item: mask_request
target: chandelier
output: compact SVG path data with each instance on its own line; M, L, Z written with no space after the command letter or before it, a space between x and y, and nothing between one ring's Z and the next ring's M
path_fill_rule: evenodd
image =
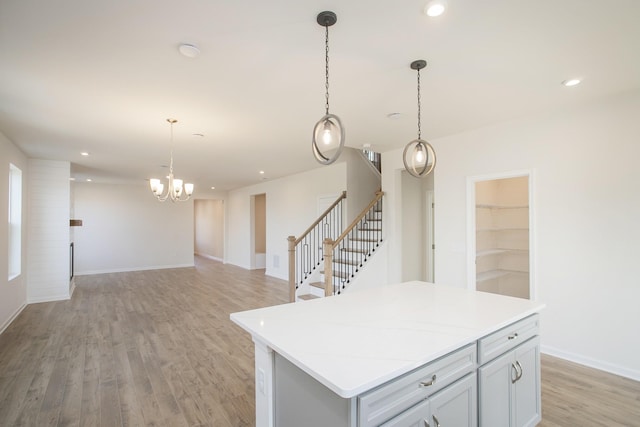
M426 67L427 62L423 60L417 60L410 63L410 68L417 71L417 116L418 138L408 143L405 147L403 153L403 160L405 168L413 177L420 178L426 176L433 171L436 163L435 151L429 143L421 138L421 106L420 83L420 70Z
M164 189L164 184L161 183L160 179L153 178L149 180L151 190L156 197L161 203L169 199L173 202L180 201L185 201L189 200L193 192L194 186L192 183L185 183L183 187L183 179L174 178L173 169L173 126L178 120L170 118L166 121L170 123L171 133L171 139L170 159L168 181L167 190L165 194Z
M335 13L330 11L325 11L318 14L317 19L318 24L325 27L325 114L316 124L313 131L312 148L315 159L321 164L328 165L336 161L340 155L343 149L345 141L345 130L339 117L329 113L329 26L334 25L337 21L337 17Z

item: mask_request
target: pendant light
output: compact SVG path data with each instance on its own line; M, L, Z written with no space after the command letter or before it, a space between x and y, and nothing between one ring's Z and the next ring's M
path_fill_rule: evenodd
M340 155L343 149L345 141L345 130L339 117L329 112L329 26L334 25L337 21L337 17L335 13L330 11L325 11L318 14L317 19L318 24L325 27L325 114L316 124L313 131L312 145L312 149L315 159L320 163L324 165L328 165L336 161Z
M417 60L412 62L410 66L412 70L417 70L417 95L418 117L417 121L418 129L418 138L408 143L405 147L403 153L403 160L405 168L413 177L420 178L426 176L433 171L436 163L435 151L429 143L421 138L421 110L420 77L420 70L426 67L427 63L423 60Z
M173 126L178 120L170 118L166 121L170 123L171 133L171 145L170 154L169 173L166 192L164 192L165 188L160 179L153 178L149 180L151 190L154 196L161 202L169 200L173 202L180 201L180 202L189 200L194 190L194 185L191 183L183 183L182 179L175 178L173 172Z

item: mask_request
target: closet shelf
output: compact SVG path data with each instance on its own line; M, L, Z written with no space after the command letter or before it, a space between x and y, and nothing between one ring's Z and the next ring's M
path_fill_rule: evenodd
M515 205L511 206L507 205L482 204L476 204L476 208L487 209L527 209L530 207L527 205Z
M527 272L511 270L505 270L500 269L496 270L490 270L485 272L477 273L476 276L476 282L479 283L485 281L502 277L509 275L515 275L527 277L529 273Z
M476 257L481 257L494 255L507 254L528 254L529 251L525 249L518 249L498 248L494 248L490 249L482 250L476 252Z

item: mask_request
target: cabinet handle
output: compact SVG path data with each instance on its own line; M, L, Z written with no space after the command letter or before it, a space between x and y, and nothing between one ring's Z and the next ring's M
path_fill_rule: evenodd
M432 417L434 421L435 425L435 427L440 427L440 424L438 419L434 414Z
M508 336L508 340L512 340L517 338L518 337L518 333L514 333L514 334Z
M436 381L436 374L433 374L433 375L431 379L432 380L420 382L420 387L427 387L433 385Z
M515 363L517 368L519 369L519 373L516 378L516 382L517 381L521 379L523 374L523 370L521 365L518 360Z
M512 384L516 382L518 379L518 369L514 363L511 364L512 370L511 380ZM513 375L513 371L515 371L515 378Z

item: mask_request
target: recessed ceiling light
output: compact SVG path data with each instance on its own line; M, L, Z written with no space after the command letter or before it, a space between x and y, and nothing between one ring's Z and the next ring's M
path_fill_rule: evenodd
M432 0L425 6L424 11L428 16L432 17L436 17L441 15L445 12L446 4L443 0Z
M188 44L184 43L184 44L179 45L178 49L181 54L186 57L190 58L194 58L200 55L200 51L196 46L192 44Z
M568 80L564 80L562 83L564 86L569 87L575 86L581 83L581 80L579 79L566 79Z
M258 172L261 174L264 175L265 172L262 170Z
M75 181L76 180L75 177L70 177L69 180L71 181Z
M92 179L91 178L87 178L86 181L88 182L92 182Z
M87 151L79 153L83 156L89 156L89 152L85 152Z
M211 189L214 190L215 190L215 186L212 186Z

